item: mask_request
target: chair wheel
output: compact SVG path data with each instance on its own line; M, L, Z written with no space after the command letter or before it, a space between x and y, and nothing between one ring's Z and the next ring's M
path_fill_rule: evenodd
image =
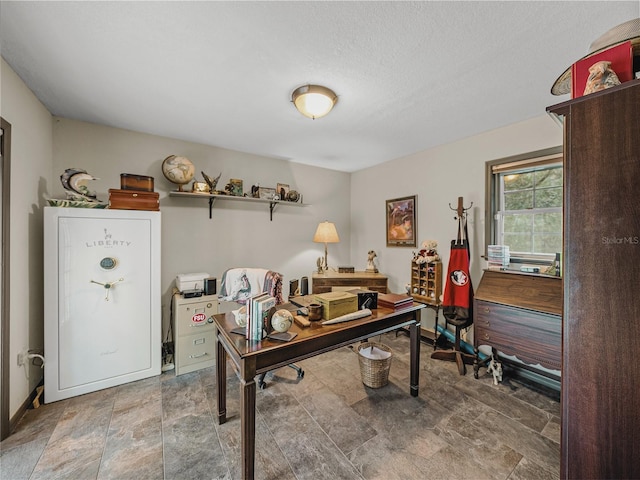
M258 386L260 390L263 390L265 388L266 384L266 382L258 382Z
M297 378L299 378L299 379L304 377L304 371L302 370L301 369L298 373Z

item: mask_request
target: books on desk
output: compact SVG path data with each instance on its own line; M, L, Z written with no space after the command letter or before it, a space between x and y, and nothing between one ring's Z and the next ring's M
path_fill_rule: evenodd
M245 335L248 340L255 341L259 341L266 337L271 331L271 317L275 311L276 299L266 293L262 293L247 300L246 306L247 308L247 322Z
M377 303L379 308L380 307L395 309L393 310L404 308L413 304L413 298L407 294L385 293L379 293Z

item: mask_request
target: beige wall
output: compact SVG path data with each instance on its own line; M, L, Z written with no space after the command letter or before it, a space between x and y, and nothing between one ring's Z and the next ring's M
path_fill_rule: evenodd
M342 241L329 247L329 265L354 265L358 270L365 269L368 249L377 251L380 271L390 276L391 291L402 291L408 280L413 248L386 248L384 200L418 194L418 240L437 239L445 268L448 262L449 243L457 229L449 204L455 206L459 195L464 197L466 206L473 203L469 219L472 254L472 280L477 285L485 263L479 258L484 247L484 161L561 145L561 127L543 113L539 117L349 174L184 141L52 117L3 60L1 115L13 125L12 168L11 359L23 348L43 348L42 213L45 197L63 198L63 191L58 177L66 167L83 168L100 179L92 184L101 200L108 200L108 188L119 188L121 172L152 176L160 196L162 219L163 338L167 331L169 298L175 275L203 270L219 278L226 268L237 266L263 266L285 274L285 294L289 279L312 275L317 257L323 254L323 246L311 242L318 221L335 221ZM246 189L253 184L270 187L283 182L302 193L306 208L278 206L270 223L268 205L217 200L210 221L206 199L178 199L167 194L176 187L163 178L160 168L163 159L170 154L185 155L195 163L196 171L216 175L222 171L222 186L231 178L242 178ZM19 368L11 362L11 415L15 412L41 378L41 370Z
M1 63L1 93L0 114L12 127L11 160L11 216L10 246L11 250L10 309L10 416L13 416L42 378L42 370L38 367L18 367L16 359L19 352L25 349L43 350L43 290L42 271L43 253L42 208L46 202L43 197L44 187L52 181L52 136L51 115L2 58Z
M391 290L401 292L410 281L410 263L413 255L423 240L432 239L437 241L445 273L448 264L450 244L458 232L455 211L450 210L449 205L456 207L458 197L463 197L465 208L473 203L468 219L471 254L471 274L473 284L477 286L486 263L479 257L484 254L485 162L510 156L562 145L562 127L547 114L542 113L538 117L425 151L353 173L351 179L351 257L357 265L365 264L368 250L372 249L377 252L380 271L388 275ZM417 233L418 247L386 247L385 200L417 194ZM427 323L432 326L432 314L429 310Z
M169 319L170 294L176 275L180 273L206 272L220 279L227 267L262 267L281 272L285 278L283 293L287 297L289 280L311 275L318 256L323 255L325 246L311 242L318 222L328 220L335 221L342 243L330 246L329 260L333 265L349 261L350 230L349 174L219 148L56 117L54 121L54 147L53 170L56 174L69 167L83 168L100 179L91 185L101 200L108 200L108 190L120 186L120 172L154 176L155 189L160 195L160 206L162 214L162 243L163 339L166 335ZM255 183L268 188L283 182L301 193L306 207L276 206L270 222L269 204L216 200L210 220L207 199L173 198L167 193L178 188L165 179L161 172L162 160L172 154L187 156L195 165L198 178L202 181L201 171L215 177L221 172L220 186L224 187L231 177L243 179L245 190ZM46 189L55 198L64 194L57 177Z

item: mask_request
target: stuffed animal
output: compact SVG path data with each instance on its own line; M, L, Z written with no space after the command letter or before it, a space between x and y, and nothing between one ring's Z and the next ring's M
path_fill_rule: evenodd
M498 382L502 382L502 376L503 372L501 363L496 360L492 353L490 363L489 361L487 372L493 374L493 381L494 385L498 385Z
M417 264L429 263L439 261L440 257L437 251L438 242L434 240L424 240L421 245L421 249L418 253L414 252L414 256L413 261Z

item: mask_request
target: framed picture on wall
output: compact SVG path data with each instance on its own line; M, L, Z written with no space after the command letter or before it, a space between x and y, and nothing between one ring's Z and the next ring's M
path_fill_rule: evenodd
M417 243L417 225L416 221L417 217L417 196L415 195L385 201L386 202L386 242L387 246L395 246L416 247Z

